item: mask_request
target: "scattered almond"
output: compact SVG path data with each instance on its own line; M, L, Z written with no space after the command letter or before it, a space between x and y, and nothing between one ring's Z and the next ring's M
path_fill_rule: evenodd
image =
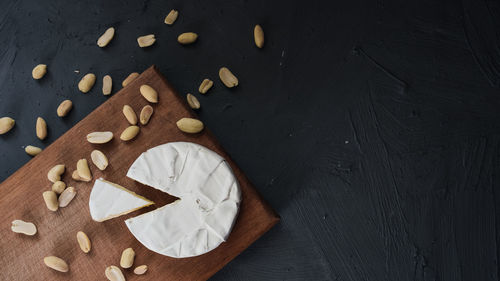
M140 74L136 72L132 72L134 73L129 74L125 80L123 80L122 85L122 87L125 87L126 86L138 77L139 77Z
M105 170L108 165L108 160L104 153L98 150L93 150L91 153L91 157L92 161L96 167L102 171Z
M53 191L47 191L43 192L43 198L48 209L52 211L57 211L58 209L58 201L57 194Z
M96 78L95 74L91 73L88 73L82 78L78 85L79 90L83 93L86 93L90 91L94 85L96 80Z
M57 109L57 115L60 117L64 117L69 113L72 108L72 101L70 100L63 100L65 101L61 102Z
M198 36L196 33L192 32L187 32L179 35L177 40L178 40L179 43L184 45L193 43L197 40Z
M200 103L196 97L189 93L188 93L186 98L189 105L192 109L199 109L200 107Z
M124 281L126 280L123 274L120 269L116 266L112 265L113 266L108 266L105 270L105 275L109 281Z
M89 143L98 144L103 144L108 142L112 140L113 136L113 133L108 131L104 132L93 132L88 134L87 136L87 140Z
M47 65L43 64L38 64L40 65L35 66L33 70L32 71L32 75L33 79L38 80L42 78L43 78L47 71Z
M103 78L103 84L102 89L103 95L110 95L112 90L112 79L110 75L105 75Z
M228 68L224 67L222 67L219 71L219 75L220 79L224 84L226 87L230 88L234 87L238 85L238 80L231 72Z
M15 124L15 120L9 117L3 117L1 118L0 119L0 135L4 134L11 130L14 126Z
M64 272L68 272L69 270L68 264L62 259L58 257L52 256L47 256L49 257L45 257L44 260L45 265L57 271Z
M47 176L50 181L54 183L61 180L61 176L64 172L65 170L65 165L61 164L57 164L59 165L56 165L50 169Z
M204 79L201 84L199 88L199 92L202 94L206 94L208 91L213 85L213 81L209 79Z
M78 231L76 236L77 238L78 243L81 249L84 253L89 253L91 249L91 242L87 235L82 231Z
M42 117L38 117L37 119L36 126L36 133L37 137L41 140L44 140L47 136L47 125L45 121Z
M202 131L204 127L203 123L200 120L192 118L183 118L176 122L178 128L182 131L186 133L197 133Z
M62 181L57 181L53 183L51 190L55 192L57 194L61 194L66 188L66 184Z
M77 170L74 170L72 174L72 179L76 181L83 181L83 180L79 175Z
M137 38L137 40L139 47L144 48L144 47L148 47L154 44L156 40L154 34L152 34L143 36Z
M148 269L148 266L146 265L140 265L135 268L133 272L137 275L141 275L145 274Z
M79 159L77 163L77 168L78 174L82 180L88 182L92 180L92 175L88 165L88 163L86 159Z
M170 25L172 25L176 20L178 16L178 11L176 10L171 10L167 16L165 18L164 23Z
M120 266L123 268L130 268L133 264L135 256L135 253L133 249L131 248L126 248L122 253L121 259L120 262Z
M105 33L100 36L97 41L97 45L102 48L108 45L109 43L113 38L115 33L115 30L112 26L105 31Z
M25 151L28 155L33 156L35 156L39 154L42 150L41 148L30 145L29 145L25 147Z
M128 105L124 105L123 110L122 110L124 115L129 123L132 125L136 125L137 123L137 116L135 112L132 107Z
M11 230L16 233L19 233L31 236L35 235L37 233L37 229L35 225L34 224L30 222L26 222L21 220L13 220L11 224Z
M134 125L135 126L130 126L125 129L122 133L120 137L120 139L124 141L128 141L134 139L138 134L140 130L139 127Z
M73 199L76 195L76 191L75 188L70 186L71 187L66 188L60 195L58 199L58 203L59 207L66 207Z
M143 125L147 125L153 113L153 107L149 105L147 105L143 107L140 113L140 123Z
M148 102L153 103L158 103L158 94L156 90L150 86L148 85L142 85L140 88L140 92L141 94Z
M264 34L263 30L261 26L257 24L254 29L254 39L255 43L258 48L262 48L264 44Z

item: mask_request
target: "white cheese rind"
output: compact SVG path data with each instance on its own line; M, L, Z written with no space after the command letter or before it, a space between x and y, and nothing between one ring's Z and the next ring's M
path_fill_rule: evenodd
M154 203L120 186L98 178L95 182L90 195L89 204L90 213L93 220L100 222L123 215L147 206L148 206Z
M158 146L143 153L132 165L127 173L128 177L147 185L180 198L178 201L142 215L126 220L126 225L134 236L147 248L163 255L178 258L188 257L200 255L212 250L227 239L237 218L241 196L239 185L231 169L224 159L214 152L200 145L186 142L174 142Z

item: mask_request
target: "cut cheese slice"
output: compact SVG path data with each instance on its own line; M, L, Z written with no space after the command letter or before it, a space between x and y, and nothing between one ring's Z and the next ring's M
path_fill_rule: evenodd
M200 145L186 142L174 142L155 147L141 154L132 165L127 173L128 177L159 190L180 198L175 202L139 216L128 219L125 223L133 235L147 248L162 255L178 258L197 256L212 250L227 239L237 218L241 197L239 185L231 169L224 159L214 152Z
M136 194L119 185L112 183L101 178L96 180L91 192L89 203L90 213L93 220L100 222L120 216L150 205L154 204L154 202Z

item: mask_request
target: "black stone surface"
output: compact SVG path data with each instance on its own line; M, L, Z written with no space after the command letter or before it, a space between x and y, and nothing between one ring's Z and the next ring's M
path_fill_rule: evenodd
M114 0L98 1L1 1L0 21L0 115L16 118L17 125L10 133L0 136L0 180L6 178L30 159L22 150L25 145L47 146L106 99L100 92L102 75L111 74L116 90L127 74L155 64L180 93L195 92L202 105L199 115L282 218L279 224L216 275L214 280L498 280L499 224L500 112L500 3L496 1L363 1L118 1ZM239 87L228 91L220 82L217 73L221 66L228 66L240 79ZM97 85L87 94L78 93L77 82L86 72L95 72L99 77ZM50 127L49 138L42 143L35 138L35 119L43 115ZM117 29L116 37L106 49L99 49L95 41L110 25ZM68 97L76 105L66 120L58 118L55 111L60 102ZM192 30L201 36L193 46L181 46L176 41L177 34ZM253 43L253 27L257 22L263 26L266 36L265 48L258 50ZM39 82L31 79L31 70L38 62L49 65L48 75ZM139 49L136 37L154 32L158 40L152 48ZM205 96L197 94L198 85L206 76L215 81L215 87ZM164 16L173 8L180 10L179 18L173 27L163 24Z

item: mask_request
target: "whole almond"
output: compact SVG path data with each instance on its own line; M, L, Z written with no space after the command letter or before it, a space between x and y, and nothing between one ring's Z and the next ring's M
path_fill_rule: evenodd
M63 100L65 101L61 102L57 109L57 115L60 117L64 117L69 113L72 108L72 101L70 100Z
M200 120L192 118L183 118L176 122L178 128L182 131L186 133L197 133L202 131L204 127L203 123Z
M192 109L199 109L201 105L200 104L200 103L196 97L189 93L188 93L186 98L189 105Z
M176 10L171 10L167 16L165 18L164 23L170 25L172 25L176 20L178 16L178 11Z
M25 147L25 151L28 155L33 156L35 156L39 154L42 150L41 148L30 145L29 145Z
M61 180L61 175L64 173L65 169L65 165L61 164L57 164L59 165L56 165L50 169L47 175L47 178L53 183L54 183Z
M120 137L120 139L124 141L128 141L134 139L138 134L140 130L139 127L134 125L135 126L130 126L125 129L122 133Z
M105 275L109 281L124 281L126 280L123 274L120 269L116 266L112 265L113 266L108 266L105 270Z
M208 91L213 85L213 81L209 79L204 79L201 84L199 88L199 92L202 94L206 94Z
M66 184L62 181L57 181L53 183L51 190L55 192L57 194L61 194L66 188Z
M122 87L125 87L126 86L138 77L139 77L140 74L136 72L132 72L134 73L129 74L122 83Z
M112 79L110 75L105 75L103 78L103 84L102 89L103 95L110 95L112 90Z
M141 275L145 274L148 269L148 266L146 265L140 265L135 268L133 272L137 275Z
M59 207L66 207L73 199L76 195L76 191L75 188L70 186L70 187L67 188L59 195L58 202Z
M88 134L87 136L87 140L89 143L98 144L103 144L108 142L112 140L113 138L113 133L108 131L104 132L93 132Z
M83 231L79 231L76 236L77 240L78 243L81 249L84 253L89 253L91 249L91 242L87 235Z
M110 27L99 37L97 41L97 45L102 48L108 45L109 43L113 38L115 33L115 29L112 27Z
M128 122L132 125L136 125L138 120L137 121L137 116L135 112L132 107L128 105L124 105L123 109L122 111Z
M139 47L144 48L144 47L148 47L154 44L156 40L154 34L152 34L143 36L137 38L137 40Z
M76 181L83 181L83 180L79 175L77 170L74 170L72 174L72 179Z
M135 255L135 253L133 249L131 248L126 248L122 253L121 259L120 262L120 266L123 268L128 268L132 267L134 261Z
M43 64L38 64L40 65L35 66L32 71L32 75L33 79L37 80L43 78L47 71L47 65Z
M37 119L36 126L36 133L37 137L41 140L44 140L47 136L47 126L46 122L42 117L38 117Z
M94 85L96 81L96 77L95 74L91 73L88 73L81 79L78 85L78 89L83 93L86 93L90 91Z
M264 45L264 32L261 26L257 24L254 29L254 38L255 44L258 48L262 48Z
M93 150L91 153L91 157L92 161L96 167L102 171L105 170L108 165L108 160L104 153L98 150Z
M0 135L4 134L11 130L14 126L15 124L15 120L9 117L3 117L1 118L0 119Z
M139 117L141 125L147 125L154 111L152 106L148 105L147 105L143 107L140 113L140 117Z
M234 87L238 85L238 80L231 72L228 68L224 67L222 67L219 71L219 75L220 79L224 84L226 87L230 88Z
M187 32L179 35L177 40L178 40L179 43L184 45L188 44L192 44L193 43L197 40L198 36L196 33L192 32Z
M58 201L57 194L53 191L47 191L43 192L43 198L48 209L52 211L57 211L58 209Z
M69 270L68 264L62 259L58 257L52 256L47 256L49 257L45 257L44 260L45 265L57 271L64 272L68 272Z
M88 182L92 180L92 175L88 165L88 163L86 159L79 159L77 163L77 168L78 174L82 180Z
M142 85L140 88L140 92L141 94L148 102L153 103L158 103L158 94L156 90L150 86L148 85Z
M11 230L16 233L19 233L31 236L35 235L37 233L37 229L35 225L34 224L30 222L26 222L21 220L13 220L11 224Z

